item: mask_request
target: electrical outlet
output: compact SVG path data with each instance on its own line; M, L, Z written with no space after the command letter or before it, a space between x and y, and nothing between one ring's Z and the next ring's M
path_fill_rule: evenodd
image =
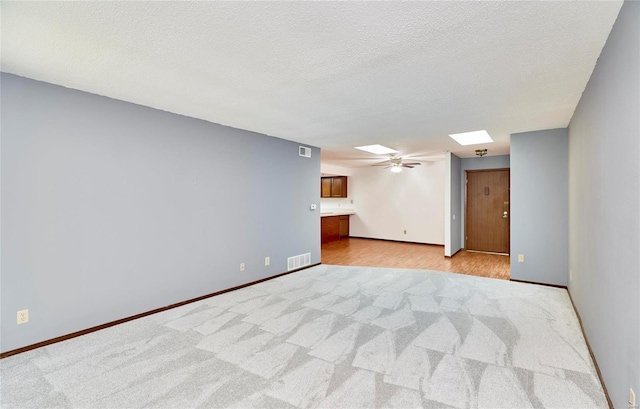
M270 264L270 257L265 257L265 266L269 266Z
M518 257L518 262L520 263L524 263L525 259L525 256L523 254L519 254Z
M629 398L629 409L635 409L639 408L636 406L636 399L634 391L630 387Z
M245 263L241 263L240 266L240 271L245 271Z
M23 310L21 310L17 312L17 323L18 325L26 323L28 323L29 319L29 310L27 309Z

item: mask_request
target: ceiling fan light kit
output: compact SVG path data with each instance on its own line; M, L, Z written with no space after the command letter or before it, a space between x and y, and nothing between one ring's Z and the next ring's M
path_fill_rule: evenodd
M475 151L476 155L481 157L481 158L486 155L488 150L486 149L476 149Z
M397 165L392 165L390 169L391 172L396 173L402 172L402 167Z

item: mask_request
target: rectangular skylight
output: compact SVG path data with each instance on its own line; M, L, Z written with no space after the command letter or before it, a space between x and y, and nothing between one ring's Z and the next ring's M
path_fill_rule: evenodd
M398 151L378 144L374 144L376 145L372 145L356 147L354 148L357 149L372 153L381 155L388 154L398 153Z
M481 131L465 132L467 133L450 134L449 136L461 145L472 145L484 143L490 143L494 142L486 130L479 130Z

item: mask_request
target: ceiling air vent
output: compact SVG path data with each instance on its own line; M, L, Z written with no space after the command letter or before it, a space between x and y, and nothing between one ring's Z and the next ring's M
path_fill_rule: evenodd
M310 158L311 156L311 148L302 146L299 146L299 155L301 156Z

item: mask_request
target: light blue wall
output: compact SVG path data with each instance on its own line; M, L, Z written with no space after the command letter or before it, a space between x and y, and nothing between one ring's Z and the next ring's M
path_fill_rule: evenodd
M512 279L566 286L568 281L568 134L566 128L514 134L511 135L511 231L510 242L511 266L510 275ZM525 263L518 262L518 254L524 254Z
M4 352L143 312L285 272L289 256L310 252L312 264L320 261L319 211L310 211L310 203L319 204L320 149L312 148L312 158L299 157L297 143L228 127L7 74L1 74L2 131L1 162L2 201L1 348ZM16 326L16 311L30 309L30 323ZM264 257L271 257L271 266L264 267ZM239 272L239 263L246 262L246 271Z
M455 155L450 153L449 166L448 172L450 172L449 201L449 215L450 219L449 224L450 231L449 242L447 246L448 256L452 256L462 248L462 241L461 237L462 231L462 224L464 212L464 208L462 199L463 197L461 172L461 158Z
M460 215L460 248L465 248L465 231L465 204L466 170L496 169L509 168L510 166L510 155L500 155L498 156L489 156L474 158L462 158L460 161L460 190L461 194Z
M569 290L580 314L585 332L600 368L614 407L628 408L629 388L633 388L637 396L636 405L640 403L640 116L640 2L626 1L622 8L569 125L569 266L572 272Z

